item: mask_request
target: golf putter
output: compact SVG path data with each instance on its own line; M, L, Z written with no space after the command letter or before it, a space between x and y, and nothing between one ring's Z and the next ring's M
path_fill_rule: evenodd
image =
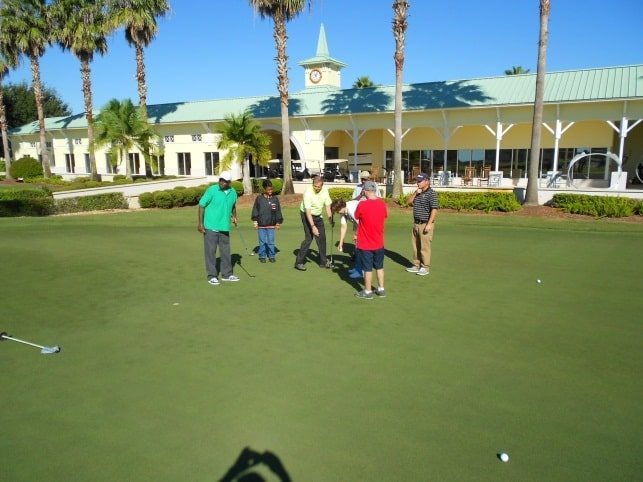
M0 341L9 340L20 343L39 348L41 349L41 354L52 354L59 353L61 350L59 346L53 346L49 347L40 345L13 337L5 332L1 332L0 335Z

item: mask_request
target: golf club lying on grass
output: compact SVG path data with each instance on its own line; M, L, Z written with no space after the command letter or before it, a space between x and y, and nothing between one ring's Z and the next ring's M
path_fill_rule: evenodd
M49 347L40 345L13 337L5 332L1 332L0 335L0 341L9 340L28 345L42 349L41 350L41 354L52 354L60 352L61 350L59 346L55 346Z

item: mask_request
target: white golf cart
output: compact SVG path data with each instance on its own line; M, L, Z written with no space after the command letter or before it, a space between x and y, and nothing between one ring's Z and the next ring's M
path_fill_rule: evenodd
M324 164L323 177L325 182L348 182L349 178L348 160L344 159L330 159L325 161L324 160Z

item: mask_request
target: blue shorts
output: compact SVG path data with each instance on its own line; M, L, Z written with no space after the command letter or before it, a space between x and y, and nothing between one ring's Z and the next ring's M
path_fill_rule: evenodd
M378 270L383 268L385 250L386 249L382 248L377 250L358 250L358 255L360 258L361 263L360 263L362 270L366 272L370 272L374 269Z

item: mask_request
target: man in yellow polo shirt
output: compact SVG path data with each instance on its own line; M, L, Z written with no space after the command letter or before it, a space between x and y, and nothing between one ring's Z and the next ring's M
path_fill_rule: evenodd
M326 254L326 242L325 227L322 213L325 209L328 218L332 223L331 200L328 190L323 184L323 178L318 175L312 177L312 185L305 190L300 208L300 214L305 234L305 238L302 242L296 258L295 267L299 271L307 271L304 262L314 236L318 247L319 255L319 266L323 268L333 268Z

